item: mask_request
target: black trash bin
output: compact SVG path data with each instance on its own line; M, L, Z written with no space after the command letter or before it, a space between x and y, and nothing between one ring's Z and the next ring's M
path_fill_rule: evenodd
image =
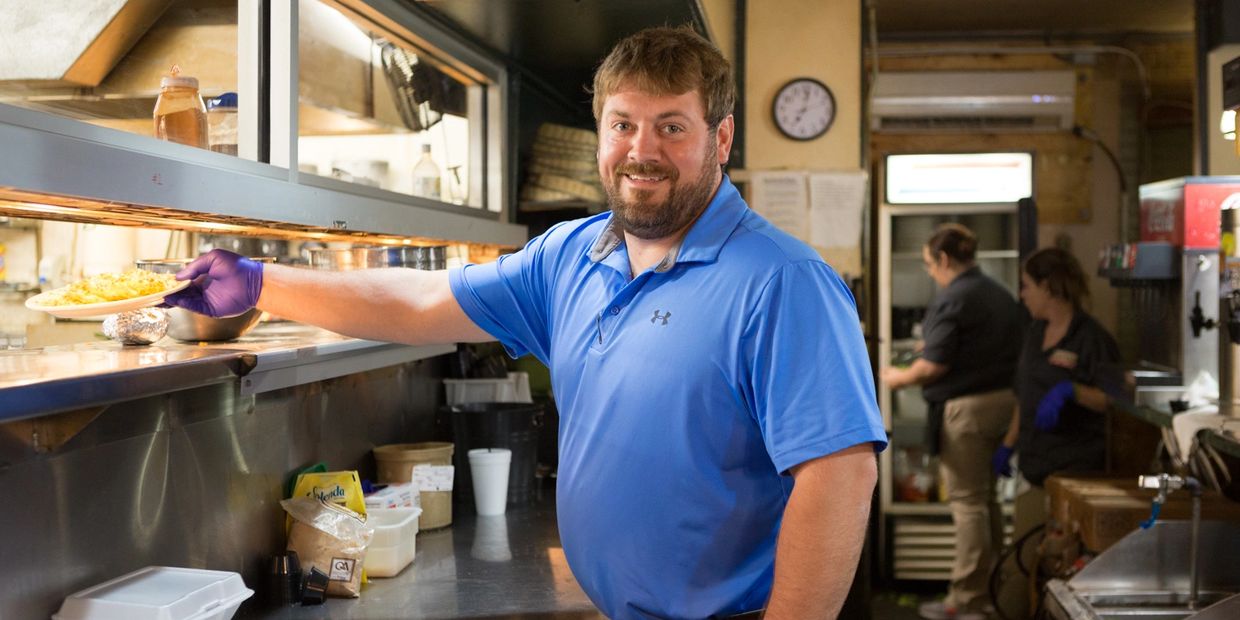
M470 509L474 506L472 480L469 465L468 450L480 448L507 448L513 453L510 465L507 504L512 505L526 504L536 496L536 482L537 452L539 429L543 422L543 406L538 404L503 402L461 404L444 407L445 411L450 413L455 452L453 458L455 469L453 498L455 503Z

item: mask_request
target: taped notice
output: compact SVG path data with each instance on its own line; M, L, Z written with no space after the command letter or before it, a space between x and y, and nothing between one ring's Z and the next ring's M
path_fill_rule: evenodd
M809 224L811 245L823 248L857 248L861 246L862 226L866 197L868 176L864 170L819 172L809 174Z
M425 464L417 464L412 467L411 480L414 486L419 492L432 491L453 491L454 466L440 466Z
M802 241L809 242L808 233L810 221L808 192L806 174L802 171L765 171L752 173L751 207L778 228Z

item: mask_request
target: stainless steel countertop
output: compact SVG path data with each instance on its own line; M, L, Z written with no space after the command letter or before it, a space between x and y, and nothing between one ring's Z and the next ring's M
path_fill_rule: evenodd
M1171 429L1174 414L1167 409L1129 403L1119 400L1115 400L1115 407L1127 414L1151 424ZM1231 455L1240 458L1240 438L1228 432L1203 429L1202 433L1206 442L1220 451ZM1221 402L1219 406L1219 413L1225 416L1233 418L1240 418L1240 403L1231 403Z
M236 618L271 620L344 619L392 619L403 618L436 619L500 618L593 620L605 618L591 603L570 573L561 548L556 524L553 492L530 506L509 506L506 515L495 517L455 514L452 526L418 533L414 563L392 578L371 580L358 599L328 599L323 605L272 608L264 604L261 591L237 613Z
M220 343L185 343L166 337L150 346L126 346L110 341L30 349L0 351L0 423L208 385L243 377L241 388L243 394L272 390L448 353L455 349L452 345L418 347L350 338L312 326L288 322L263 323L238 340Z

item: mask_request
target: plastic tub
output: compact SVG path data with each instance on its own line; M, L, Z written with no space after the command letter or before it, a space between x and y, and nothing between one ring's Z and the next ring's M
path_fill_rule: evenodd
M420 507L420 499L418 490L414 488L412 483L387 483L383 487L364 496L364 501L367 511L374 509L407 508Z
M452 405L482 402L516 402L516 396L515 385L510 377L490 379L444 379L447 404Z
M416 536L419 530L418 521L422 510L418 508L371 509L367 516L367 524L374 527L374 534L368 546L364 562L364 567L370 577L390 577L396 575L413 561L416 549Z
M511 402L528 403L532 402L529 386L528 374L524 372L511 372L503 378L469 379L444 379L447 405L454 405L472 403L501 402Z
M395 483L411 482L412 466L422 463L443 466L451 465L455 444L446 442L422 442L418 443L384 445L374 448L377 467L377 478L380 483ZM423 511L419 525L421 530L429 530L450 525L452 521L452 491L428 491L420 493L420 503Z
M239 574L233 572L183 568L150 566L73 594L66 598L52 620L229 620L243 601L253 595L253 591L246 587Z

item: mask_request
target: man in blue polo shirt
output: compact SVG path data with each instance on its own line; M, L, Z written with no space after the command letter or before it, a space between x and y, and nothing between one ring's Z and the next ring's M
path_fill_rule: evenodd
M221 316L251 306L361 337L413 343L500 340L514 357L531 353L549 366L561 421L557 508L561 537L572 572L597 606L612 618L708 618L764 613L766 618L830 618L838 613L851 582L861 548L876 474L874 452L886 445L854 302L843 282L812 250L753 213L722 171L732 142L734 89L729 66L713 46L689 30L661 28L640 32L617 45L595 74L594 109L599 131L599 167L611 213L556 226L513 255L447 272L380 270L332 274L261 265L217 250L193 262L180 277L211 276L211 283L168 298L174 304Z

